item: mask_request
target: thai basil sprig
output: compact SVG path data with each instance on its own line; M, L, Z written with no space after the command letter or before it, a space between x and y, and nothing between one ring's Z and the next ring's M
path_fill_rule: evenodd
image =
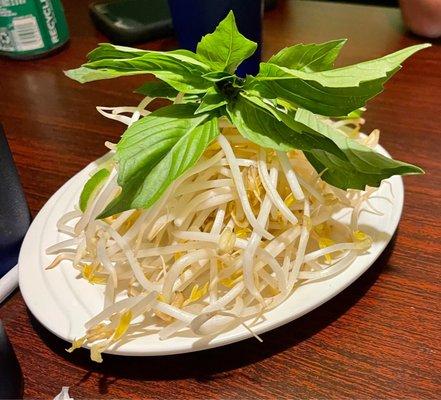
M180 94L183 103L164 107L140 119L126 130L116 148L115 160L118 165L118 183L122 189L121 193L99 217L104 217L133 208L147 208L155 202L172 182L195 164L209 145L219 133L218 122L219 117L227 117L245 138L263 147L284 151L300 149L324 180L339 188L364 189L366 185L379 186L382 180L394 175L419 174L423 172L419 167L386 157L350 138L323 122L323 117L343 117L358 111L367 101L381 92L384 84L399 69L402 62L416 52L431 45L423 44L409 47L378 59L340 68L333 69L333 64L346 40L336 40L320 44L299 44L282 50L260 65L259 74L242 79L233 74L240 63L255 52L257 44L247 39L238 30L231 11L214 32L203 37L195 52L179 50L165 52L141 50L104 43L87 55L87 62L77 69L67 71L66 75L82 83L97 80L140 74L154 74L160 81L147 82L135 91L144 95L174 100Z

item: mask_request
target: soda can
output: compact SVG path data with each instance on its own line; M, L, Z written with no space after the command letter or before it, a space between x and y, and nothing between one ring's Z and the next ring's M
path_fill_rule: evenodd
M18 59L30 59L42 57L54 51L68 42L69 34L62 4L60 0L0 0L0 55Z

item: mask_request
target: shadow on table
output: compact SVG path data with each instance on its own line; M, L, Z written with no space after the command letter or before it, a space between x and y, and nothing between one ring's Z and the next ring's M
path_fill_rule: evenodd
M117 382L119 378L139 380L169 380L191 378L201 382L208 381L217 374L226 373L246 365L260 361L291 348L304 340L309 338L336 320L359 301L375 282L380 274L387 268L388 260L395 243L395 235L380 257L362 276L346 289L328 302L302 317L281 327L261 335L264 342L260 343L254 339L250 339L226 346L208 350L191 353L167 356L153 357L129 357L103 354L104 361L101 365L90 361L89 350L79 349L69 355L65 350L69 346L66 342L58 338L45 329L35 318L30 315L31 323L38 334L51 349L66 359L66 361L88 370L78 384L87 381L93 372L100 375L98 391L102 394L107 393L108 387Z

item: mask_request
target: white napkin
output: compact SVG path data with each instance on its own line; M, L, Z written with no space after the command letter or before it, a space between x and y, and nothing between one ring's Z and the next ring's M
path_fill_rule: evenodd
M3 276L0 280L0 303L9 296L9 295L18 285L18 265L14 267Z

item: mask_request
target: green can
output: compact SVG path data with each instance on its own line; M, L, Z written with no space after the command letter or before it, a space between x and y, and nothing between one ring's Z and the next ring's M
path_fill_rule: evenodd
M0 0L0 55L18 59L30 59L44 56L54 51L64 45L69 40L69 34L63 8L60 0Z

